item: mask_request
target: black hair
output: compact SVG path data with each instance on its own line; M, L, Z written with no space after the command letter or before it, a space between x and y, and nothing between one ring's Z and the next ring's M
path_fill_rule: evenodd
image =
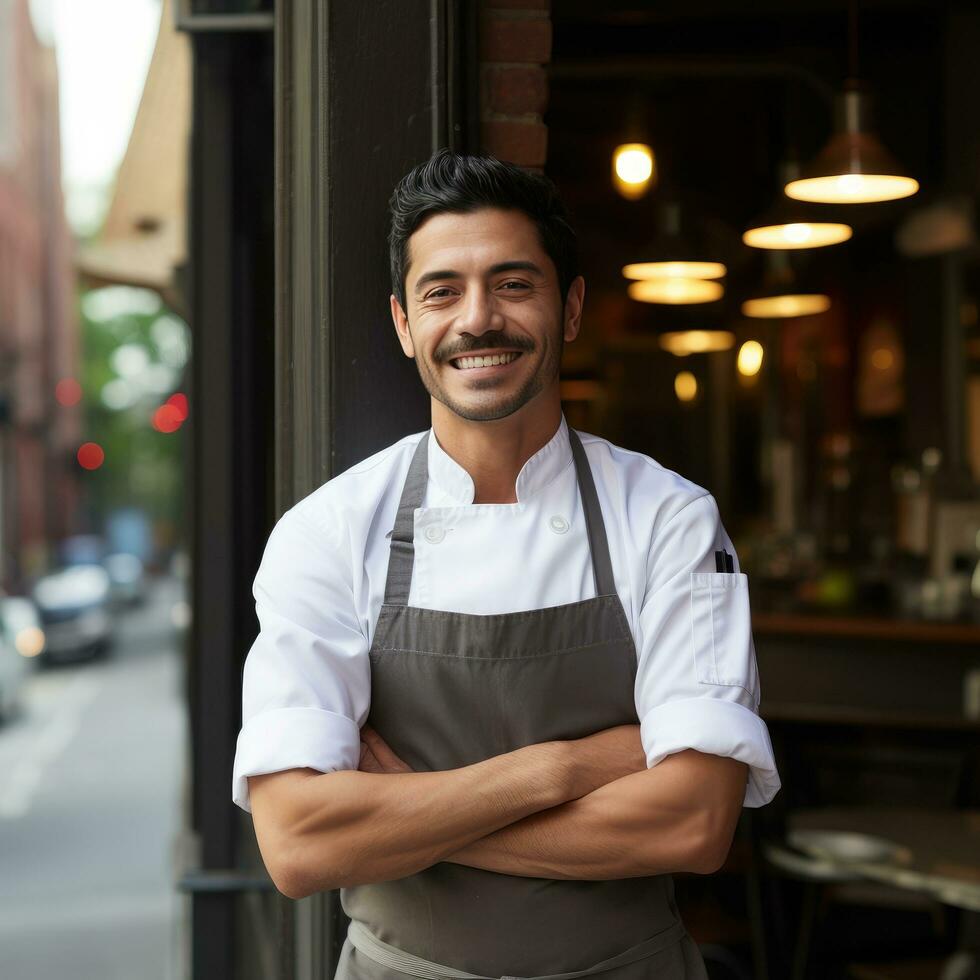
M486 207L519 210L535 223L543 248L556 267L563 305L572 281L579 274L576 236L556 187L548 178L487 155L465 155L442 149L407 173L397 184L389 202L391 220L388 240L393 293L404 309L408 242L411 235L428 217L441 213L467 213Z

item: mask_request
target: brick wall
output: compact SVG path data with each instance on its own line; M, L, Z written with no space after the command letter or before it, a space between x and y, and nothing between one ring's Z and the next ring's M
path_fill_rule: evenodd
M65 465L79 440L81 409L58 406L54 398L54 383L63 375L78 377L78 336L71 234L66 221L61 187L57 66L54 51L38 41L30 16L28 0L0 0L0 369L0 399L6 402L10 417L0 422L0 587L13 592L22 591L28 578L46 568L55 542L74 528L79 480L76 471Z
M481 0L480 45L480 78L481 146L483 151L529 169L542 171L547 157L547 128L542 119L548 100L547 76L544 68L551 56L552 28L550 17L550 0Z

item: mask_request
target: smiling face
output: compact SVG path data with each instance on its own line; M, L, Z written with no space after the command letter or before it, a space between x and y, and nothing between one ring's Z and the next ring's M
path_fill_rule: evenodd
M563 341L574 341L579 329L584 283L580 276L573 282L567 297L562 298L555 266L541 245L535 224L520 211L486 208L465 214L439 213L425 220L409 238L405 282L406 310L391 296L392 317L405 354L415 359L422 382L432 398L466 421L490 421L505 418L519 411L532 412L542 403L559 400L558 381Z

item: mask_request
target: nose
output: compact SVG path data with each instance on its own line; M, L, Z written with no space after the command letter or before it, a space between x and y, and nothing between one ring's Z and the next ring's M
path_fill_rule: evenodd
M457 308L457 315L454 326L457 332L479 336L488 331L502 329L503 318L496 309L491 294L482 286L476 286L467 290L462 302Z

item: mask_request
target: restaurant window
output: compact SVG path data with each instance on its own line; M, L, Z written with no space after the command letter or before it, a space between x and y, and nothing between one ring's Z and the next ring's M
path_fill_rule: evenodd
M761 682L760 713L770 733L783 786L770 805L745 809L726 866L713 876L677 876L677 903L714 976L928 976L922 960L951 954L957 930L931 924L952 912L913 896L895 861L875 866L892 891L822 889L826 867L798 861L808 832L830 840L893 840L963 884L976 881L975 842L955 832L977 805L977 731L980 709L980 305L976 224L979 10L951 2L784 4L647 4L554 0L548 81L546 173L556 182L578 233L587 293L581 332L563 351L562 398L568 424L649 456L713 493L750 588L753 639ZM801 178L835 175L848 190L850 171L827 171L841 129L886 162L877 173L917 181L891 200L834 203L798 200L786 192ZM941 844L943 857L934 861L913 836Z
M555 1L551 9L554 35L549 77L547 170L567 201L580 237L588 297L582 333L564 352L564 405L571 423L644 453L713 492L753 585L754 609L825 614L971 619L980 602L970 589L980 532L980 337L970 176L965 174L970 128L963 113L974 101L957 50L954 8L924 3L862 9L850 23L846 6L818 10L730 7L708 17L674 8ZM919 182L919 193L876 203L817 203L792 199L783 189L815 165L848 113L878 141L899 171ZM788 225L791 238L775 249L745 243L747 231ZM653 262L700 261L692 276L649 275Z

